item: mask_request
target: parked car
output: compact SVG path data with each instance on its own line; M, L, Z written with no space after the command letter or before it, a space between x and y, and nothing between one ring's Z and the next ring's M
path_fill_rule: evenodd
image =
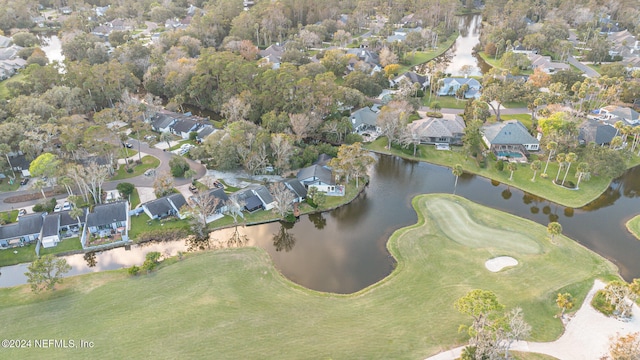
M29 182L29 178L23 178L20 183L20 185L25 185Z
M123 145L127 148L131 148L134 146L130 143L124 143Z
M145 176L151 176L155 174L155 169L147 169L144 173Z
M54 208L54 212L60 212L62 209L62 205L58 204L56 204Z
M26 209L20 209L18 213L17 217L20 217L26 214Z
M70 202L69 201L65 201L62 206L62 211L72 210L71 209L72 207Z
M192 184L189 186L189 190L193 193L198 193L198 189L195 185Z

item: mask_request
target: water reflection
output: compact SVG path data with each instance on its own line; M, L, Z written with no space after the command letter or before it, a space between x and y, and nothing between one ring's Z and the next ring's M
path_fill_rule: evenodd
M259 246L266 250L281 273L292 281L315 290L350 294L386 277L396 264L386 250L387 239L395 230L416 223L417 217L411 205L412 197L425 193L451 193L454 179L450 169L444 167L407 161L391 156L378 156L378 161L372 168L370 185L352 203L328 213L303 216L294 224L273 223L256 226L232 228L213 232L209 238L223 244L233 236L240 236L250 246ZM561 222L565 234L616 263L623 277L628 280L640 276L640 242L627 232L624 223L639 212L639 200L634 191L627 191L626 187L639 188L640 179L635 168L613 183L602 196L582 209L566 208L514 188L477 176L458 182L457 194L480 204L533 220L545 226L551 221ZM130 251L121 248L95 254L96 265L91 268L82 254L66 257L73 268L70 275L140 265L148 251L157 251L174 255L188 248L183 240L143 246L132 246ZM1 269L0 286L11 286L25 282L26 264Z
M272 241L276 251L283 251L288 252L292 250L296 242L296 238L293 234L288 231L292 228L294 224L285 222L281 222L279 231L273 235Z

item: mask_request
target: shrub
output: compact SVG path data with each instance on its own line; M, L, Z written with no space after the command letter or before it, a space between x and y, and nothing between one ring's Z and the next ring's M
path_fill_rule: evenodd
M496 161L497 161L497 158L495 154L496 153L490 152L490 155L489 155L491 159L491 160Z
M504 169L504 162L502 161L497 161L495 165L495 169L499 171L503 171Z
M170 160L169 164L172 176L175 177L183 177L186 171L189 170L189 166L187 162L184 158L180 157L174 157Z
M599 290L595 295L592 300L591 304L594 308L602 313L607 316L613 315L615 308L606 298L606 294L604 290Z
M134 276L138 275L140 271L140 267L134 265L127 269L127 271L129 275Z

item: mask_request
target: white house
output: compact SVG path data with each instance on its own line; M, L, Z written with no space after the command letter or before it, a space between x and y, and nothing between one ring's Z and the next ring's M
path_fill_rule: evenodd
M60 215L57 213L45 216L42 228L40 237L42 246L45 248L50 248L56 246L60 241L59 233L60 221Z
M297 178L307 189L314 187L318 190L327 193L336 191L336 185L331 170L323 166L317 165L312 165L302 169L301 168L297 174Z
M617 106L610 105L602 108L599 111L600 117L601 119L610 120L610 122L623 121L630 125L638 125L640 122L639 113L629 107Z

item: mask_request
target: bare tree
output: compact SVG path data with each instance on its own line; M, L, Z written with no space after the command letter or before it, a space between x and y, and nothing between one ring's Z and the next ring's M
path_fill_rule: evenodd
M240 95L231 97L226 103L222 105L221 113L224 118L229 122L234 122L240 120L245 120L249 113L251 108L251 104L246 100L247 94L243 92Z
M638 296L633 293L627 283L616 280L608 283L604 290L606 299L615 307L614 313L619 318L627 318L632 316L632 306Z
M410 114L412 113L411 105L405 101L391 101L385 106L381 110L377 119L377 124L380 129L382 134L387 137L389 150L391 148L391 144L400 140Z
M321 119L314 115L300 114L289 114L290 121L292 129L296 136L296 141L301 141L306 138L315 133L321 123Z
M514 342L522 340L528 337L531 332L531 326L525 321L522 309L518 307L516 307L506 314L505 321L505 327L503 331L500 335L504 340L500 343L504 346L505 358L509 360L509 349Z
M289 169L289 161L294 149L290 136L291 135L281 133L277 134L271 134L271 147L275 161L275 166L279 173L280 173Z
M195 195L189 199L189 208L184 209L185 212L189 212L191 214L190 221L191 228L197 239L205 239L207 236L206 227L207 229L207 219L214 214L216 209L220 203L220 199L214 196L209 190Z
M275 201L275 205L273 211L283 218L292 211L293 207L294 196L292 192L286 187L284 183L278 182L270 185L270 191Z
M397 64L398 62L398 57L387 47L385 47L381 49L379 56L380 65L382 65L382 67L386 67L388 65L393 64Z
M163 172L157 176L154 182L153 186L156 196L161 197L169 194L173 191L174 185L173 179L171 175L167 172Z

